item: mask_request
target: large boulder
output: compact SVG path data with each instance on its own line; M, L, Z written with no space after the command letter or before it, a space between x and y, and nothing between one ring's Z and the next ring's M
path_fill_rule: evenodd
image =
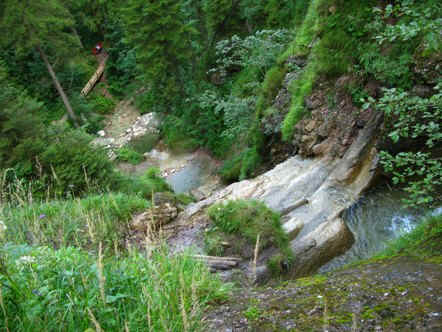
M366 126L360 130L353 142L341 158L327 155L313 159L305 159L298 155L289 159L257 178L235 183L199 202L191 205L180 215L174 225L178 231L168 241L173 250L179 251L191 245L202 248L201 233L208 220L204 217L206 208L215 203L226 200L239 199L255 199L263 202L269 207L281 214L284 228L291 238L291 247L295 255L295 261L291 266L291 272L294 277L306 275L316 271L319 267L338 255L346 251L353 243L353 236L341 218L342 213L356 201L361 193L369 186L374 177L378 161L376 146L378 129L382 121L381 115L374 114ZM265 263L275 253L275 249L270 249L260 253L255 272L258 279L264 279L270 274ZM249 265L246 261L243 266L246 271Z

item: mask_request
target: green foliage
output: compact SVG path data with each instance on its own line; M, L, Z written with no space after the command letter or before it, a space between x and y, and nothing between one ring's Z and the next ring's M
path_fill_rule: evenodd
M159 138L159 134L153 133L148 133L148 134L135 138L129 143L129 147L135 151L140 154L143 154L152 150L158 142L160 137Z
M29 204L23 206L4 209L0 216L7 228L4 238L5 242L26 243L30 245L47 246L57 248L73 246L89 249L96 249L101 241L107 250L124 246L124 237L129 233L128 224L133 214L145 210L148 206L148 201L136 195L120 194L111 194L91 195L83 199L69 200L62 200Z
M225 300L229 291L229 285L224 285L201 263L193 260L187 254L170 256L165 250L158 250L148 259L143 255L135 252L127 257L99 259L88 253L75 248L64 248L56 250L45 247L33 248L20 245L5 245L1 251L2 259L0 281L2 285L2 306L6 315L0 322L1 328L13 331L89 331L99 327L105 331L115 331L122 330L139 331L149 329L153 331L195 331L202 330L202 316L209 304Z
M75 95L71 100L72 107L75 109L76 113L81 119L81 128L89 134L94 135L100 130L104 128L104 115L98 113L94 110L95 106L94 104L95 98L87 99L79 95ZM56 103L57 107L60 112L56 112L59 117L63 111L61 103Z
M311 93L317 80L336 77L347 73L352 70L352 65L359 60L359 53L355 51L360 43L357 38L363 38L365 34L362 28L371 18L367 13L373 1L361 2L356 1L338 2L326 0L318 0L311 3L303 23L300 27L293 42L279 60L280 65L284 63L288 58L294 56L308 57L308 63L299 77L291 83L290 90L292 97L290 110L285 119L282 128L283 139L287 141L291 139L296 124L306 113L304 106L304 101ZM366 51L360 49L361 53ZM333 5L334 10L330 11Z
M78 126L78 122L67 97L53 70L49 60L48 54L61 56L66 60L68 56L76 53L80 43L78 38L72 31L74 23L70 14L61 1L57 0L52 0L28 3L11 1L7 0L4 4L0 13L2 16L0 20L0 32L3 37L0 41L3 45L13 49L16 54L28 53L36 50L45 64L50 75L65 106L69 116L76 126Z
M258 99L257 104L257 110L260 115L262 115L262 112L271 104L279 89L281 85L286 73L286 68L279 66L275 66L268 70L264 80L261 87L261 92Z
M141 176L136 177L123 175L119 174L115 179L113 185L113 189L117 191L125 193L138 195L144 198L149 199L151 198L153 193L158 192L168 191L172 191L172 190L165 180L165 179L161 177L159 169L155 168L150 168Z
M267 266L272 276L278 276L282 274L289 269L289 265L291 260L291 257L288 261L287 258L281 254L276 254L269 259L267 263Z
M111 185L114 175L114 169L105 152L99 148L90 146L91 137L79 131L69 130L70 131L56 132L51 135L55 140L48 144L44 151L38 156L41 169L34 169L32 173L23 175L32 176L36 176L37 181L45 188L49 188L58 196L63 196L69 194L77 195L85 192L97 187L105 187ZM29 160L27 154L27 147L21 151L20 159L24 161ZM26 170L18 168L23 174ZM38 164L33 167L38 168Z
M116 151L117 159L118 161L122 161L127 162L133 165L136 165L142 162L144 158L142 154L141 154L129 147L123 147Z
M442 28L442 20L440 16L441 5L436 1L421 2L409 0L387 5L384 10L374 6L371 14L372 20L364 26L365 31L370 34L371 40L358 45L360 55L360 64L363 70L372 75L377 79L386 82L389 87L394 86L404 88L412 88L414 76L412 69L416 56L429 56L440 51L441 38L439 32ZM391 24L385 22L396 22Z
M386 114L387 134L393 143L404 141L410 142L423 140L424 144L418 143L416 147L425 146L425 151L414 151L411 144L411 150L396 153L385 151L381 152L381 162L385 170L393 175L392 180L394 184L405 184L405 190L410 194L404 201L409 205L431 204L441 199L438 195L442 182L442 164L436 148L442 140L442 134L439 121L442 117L442 87L440 84L435 88L436 94L429 98L412 97L406 92L396 89L386 89L383 96L375 106Z
M284 61L290 56L296 55L297 56L304 56L308 55L311 45L318 32L319 32L321 20L320 9L321 6L329 0L313 0L309 5L304 19L302 24L296 34L294 41L290 44L288 48L285 52L280 58L280 62Z
M376 20L371 24L371 28L376 29L377 34L375 38L379 45L399 41L403 43L411 43L417 45L422 52L427 55L435 52L439 52L442 40L439 32L442 28L442 18L440 17L441 5L438 1L431 0L424 2L409 0L404 0L393 4L388 4L383 11L376 6L373 10L376 14ZM398 19L396 24L383 25L380 21L387 19Z
M235 66L246 68L251 66L259 69L262 77L266 70L270 68L275 62L276 57L282 52L288 42L292 37L291 33L287 30L260 30L251 35L244 38L243 39L236 35L233 36L229 39L223 40L217 43L216 47L217 63L217 70L224 72Z
M17 158L15 152L16 149L20 149L20 145L25 143L34 141L33 149L29 153L31 156L33 151L41 149L38 138L44 133L44 126L39 114L42 104L34 99L30 98L26 92L9 83L4 67L0 65L0 159L0 168L4 168L14 166L17 162Z
M220 170L220 175L224 182L229 183L239 180L242 180L250 177L260 164L261 162L261 157L256 147L246 148L240 153L231 158L226 160L223 164Z
M292 97L291 104L289 112L285 118L281 128L283 139L287 141L290 140L293 134L295 125L300 121L305 114L304 103L305 98L310 95L313 89L314 84L317 77L317 73L314 62L310 62L305 70L298 79L293 81L292 85L290 87L290 92L292 93Z
M251 255L259 235L260 239L259 242L260 248L266 248L273 245L285 253L290 253L288 237L282 228L279 215L268 208L264 204L257 201L236 200L213 205L208 209L208 214L213 223L212 227L206 234L206 242L208 245L209 254L223 254L218 251L223 246L219 243L219 239L232 236L233 238L230 244L234 254Z
M165 142L173 151L177 152L190 151L195 150L199 146L198 142L195 138L191 137L187 131L187 126L183 119L172 116L166 118L163 124L163 132L162 132Z
M261 309L258 307L254 305L251 305L244 311L243 315L250 321L258 321L262 314L263 314Z
M130 0L122 10L122 14L125 24L127 42L134 46L137 57L137 62L149 87L148 95L150 95L148 107L153 110L168 111L170 104L177 103L177 99L182 92L184 84L181 71L188 60L189 52L191 48L188 42L194 31L183 20L180 2L169 0L150 1Z
M92 108L94 112L101 114L109 114L115 107L115 101L102 95L94 94L91 99L91 96L88 101L92 104Z
M9 138L0 140L0 168L10 168L9 172L3 172L7 185L13 186L16 179L24 179L28 181L29 190L34 193L35 198L50 196L78 195L98 187L105 187L111 185L114 178L114 169L105 152L99 148L90 145L91 137L78 130L67 130L55 127L45 130L41 124L28 114L18 113L13 114L8 112L2 114L6 117L0 123L1 131Z
M53 51L69 53L69 51L72 55L72 48L79 45L78 39L72 33L68 32L70 27L74 24L72 17L62 2L58 0L38 1L28 2L30 3L11 1L8 0L2 5L0 31L2 34L2 41L6 44L13 42L18 52L26 51L38 46L43 47L50 46Z
M106 30L105 39L108 43L106 50L109 55L109 58L106 67L106 77L110 83L110 91L113 95L120 96L124 96L128 95L128 88L139 74L137 69L136 52L133 45L127 42L125 38L126 32L119 16L111 15L110 19L107 20L106 25Z
M291 24L295 26L299 24L299 21L303 18L308 7L309 1L307 0L269 0L265 6L265 11L267 15L266 23L270 26L288 26Z
M383 251L376 257L389 257L399 255L403 255L416 256L422 258L442 257L442 214L438 214L440 215L427 217L412 231L395 240Z
M214 40L217 33L221 33L224 26L228 21L235 17L236 11L235 13L237 2L236 5L233 1L227 0L204 0L202 3L202 11L205 18L206 27L207 35L209 40Z
M219 172L222 179L225 183L231 183L237 181L239 178L241 173L242 163L243 153L240 153L231 158L225 160Z

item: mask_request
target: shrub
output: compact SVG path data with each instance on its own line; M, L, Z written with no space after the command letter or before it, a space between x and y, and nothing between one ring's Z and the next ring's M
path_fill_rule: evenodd
M89 102L91 103L93 111L100 114L109 114L115 107L115 102L111 99L104 96L95 94L89 98Z
M258 151L256 146L250 148L246 148L245 150L233 157L225 161L220 170L220 176L224 182L229 183L239 180L245 179L253 174L253 173L261 163L261 158ZM251 144L254 145L252 141Z
M63 197L73 195L82 195L85 191L103 189L112 185L116 175L113 164L108 158L104 150L90 145L91 137L80 130L67 130L53 127L46 132L42 131L44 136L28 139L22 139L12 152L13 156L9 162L10 169L2 172L2 187L14 187L17 181L26 186L36 199L51 197Z
M165 119L162 130L165 142L172 150L176 152L191 151L196 149L199 145L197 140L189 135L188 128L183 120L177 117L171 116Z
M403 201L409 205L418 204L433 204L440 200L439 191L442 184L442 164L437 149L442 139L442 134L440 126L440 120L442 116L442 85L440 83L434 90L438 93L429 98L420 98L398 89L384 89L384 95L375 105L378 109L384 112L386 116L386 132L389 138L394 144L407 141L409 149L396 153L392 151L381 151L381 163L386 171L393 175L392 180L394 184L403 184L409 196Z
M147 199L151 198L153 193L158 192L168 191L172 191L171 187L168 184L165 179L160 176L160 171L155 168L149 168L142 176L136 177L119 174L116 178L113 184L113 188L114 190L129 194L135 194Z
M264 80L261 87L261 92L258 99L257 103L257 107L258 113L262 113L268 106L272 104L273 100L281 86L281 85L286 73L286 68L279 66L274 66L267 72Z
M293 81L290 87L290 92L292 93L292 97L291 104L289 112L285 118L281 128L283 139L288 142L292 137L294 130L295 125L300 121L305 114L304 102L305 98L311 94L314 84L317 78L317 73L314 62L310 62L305 70L299 78Z
M241 170L241 161L243 157L242 153L237 155L227 160L225 160L219 172L222 179L225 183L231 183L238 180L240 176Z
M139 153L133 149L129 147L121 147L116 153L118 161L122 161L127 162L131 164L136 165L142 162L144 158L142 154Z
M87 252L74 248L63 248L55 251L46 247L33 248L26 246L8 244L1 249L0 281L2 285L2 306L4 315L0 322L0 328L12 331L87 331L92 330L117 331L121 330L138 331L144 330L157 331L193 331L202 330L202 315L208 304L226 299L229 289L229 285L223 285L217 278L210 274L206 266L190 258L187 254L171 256L164 250L158 250L148 259L144 256L135 252L127 257L113 258L97 258Z
M248 258L252 256L256 243L258 235L260 236L259 244L261 248L266 248L272 246L279 248L284 255L290 256L289 242L288 237L282 228L279 215L268 208L263 203L256 201L237 200L213 205L208 209L208 214L213 223L212 227L206 234L206 244L210 254L229 254L240 255ZM223 241L227 241L231 247L221 250Z
M104 150L90 145L91 137L78 130L70 130L59 133L55 132L50 135L53 139L39 156L39 160L42 167L42 175L36 179L53 190L55 196L79 195L92 189L101 188L105 188L111 185L115 175L114 169ZM23 158L25 158L26 150L23 150Z

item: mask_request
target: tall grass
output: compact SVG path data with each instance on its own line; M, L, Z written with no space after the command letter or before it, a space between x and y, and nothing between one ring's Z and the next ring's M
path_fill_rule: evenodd
M442 214L438 214L440 215L428 217L411 232L406 234L395 240L382 252L377 257L404 255L416 256L423 259L430 258L436 258L436 260L441 261L442 251Z
M151 234L156 245L151 245L143 254L135 249L128 248L121 254L133 214L143 211L151 205L149 201L154 191L171 190L155 170L151 170L139 179L125 179L119 188L127 188L126 193L111 193L93 194L82 198L50 199L35 201L27 185L15 182L14 186L0 187L0 330L14 331L203 331L202 314L207 305L227 297L229 287L211 274L206 266L194 260L187 254L172 256L159 244L158 235Z
M193 260L187 254L170 257L165 249L159 249L148 259L135 251L124 259L108 258L98 258L80 249L66 248L55 250L45 247L32 248L24 245L12 245L8 244L1 251L2 260L0 267L1 296L0 329L12 331L84 331L88 329L108 331L194 331L203 329L201 320L203 310L211 303L224 299L228 293L228 287L212 276L205 266Z
M128 230L128 223L134 213L145 210L149 205L148 201L136 195L130 195L119 193L109 193L107 194L93 195L82 199L58 200L39 203L33 203L19 207L3 207L0 211L0 218L7 228L4 235L6 241L15 243L58 248L72 246L96 249L100 241L107 247L121 243Z

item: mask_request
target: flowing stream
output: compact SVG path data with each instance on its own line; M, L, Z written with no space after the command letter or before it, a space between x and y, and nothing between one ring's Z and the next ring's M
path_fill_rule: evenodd
M321 267L320 272L325 272L334 270L346 264L362 259L366 259L385 249L389 242L398 237L413 230L419 223L428 211L412 209L403 207L401 203L401 193L393 191L386 187L378 187L368 193L349 209L345 213L343 218L355 237L355 242L351 248L344 254L335 258L325 265ZM431 213L435 215L442 213L442 208L438 208Z

